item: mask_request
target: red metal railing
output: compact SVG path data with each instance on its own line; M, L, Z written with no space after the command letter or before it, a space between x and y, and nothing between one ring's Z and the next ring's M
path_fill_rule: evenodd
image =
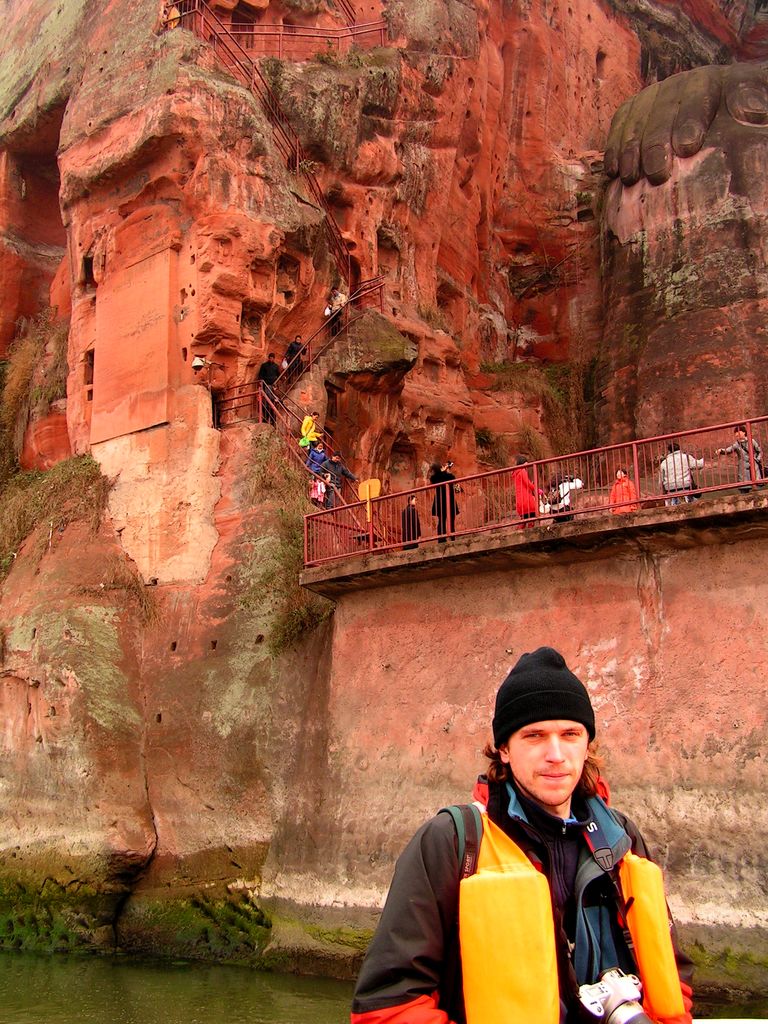
M232 30L225 26L204 0L167 0L164 10L164 25L166 30L187 29L210 45L220 62L229 73L256 96L272 125L275 143L290 170L302 174L312 198L325 213L324 221L329 248L345 282L349 285L351 274L349 251L319 182L311 170L312 163L303 149L298 136L258 66L238 41Z
M488 472L381 497L371 502L372 521L364 536L350 526L352 516L359 522L366 503L305 516L305 564L309 566L375 551L395 550L515 526L522 529L544 523L551 525L610 511L618 517L641 508L698 501L705 494L736 490L745 492L767 485L764 458L768 459L768 416L745 421L746 434L740 451L720 452L737 444L736 422L676 433L528 463L521 469L532 486L533 500L524 496L530 489L520 477L521 467ZM618 469L623 469L633 490L615 488ZM410 495L415 495L415 515L405 510ZM516 492L522 496L524 517L517 507Z
M380 276L362 282L336 314L329 316L305 343L286 369L279 376L274 386L277 394L284 394L294 386L311 367L355 321L361 318L365 310L376 307L383 313L383 292L384 278Z
M356 11L350 0L335 0L344 15L347 19L349 25L354 25L356 20Z
M369 48L386 45L387 24L383 19L342 28L320 28L259 23L245 26L241 25L233 26L230 31L241 47L253 57L272 57L294 61L304 61L322 54L345 55L355 46L362 48Z

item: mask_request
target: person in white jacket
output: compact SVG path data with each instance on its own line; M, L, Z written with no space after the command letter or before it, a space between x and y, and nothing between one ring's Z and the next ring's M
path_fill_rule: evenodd
M683 498L675 494L692 490L698 485L691 471L703 468L705 463L703 458L697 459L692 455L681 451L679 443L672 442L667 446L668 454L660 463L660 479L662 491L670 497L665 498L665 506L676 506L682 501L691 502L700 498L701 494L686 494Z
M571 506L571 492L582 489L584 485L582 480L575 476L556 475L550 481L549 501L551 513L557 516L558 522L571 521L573 517Z

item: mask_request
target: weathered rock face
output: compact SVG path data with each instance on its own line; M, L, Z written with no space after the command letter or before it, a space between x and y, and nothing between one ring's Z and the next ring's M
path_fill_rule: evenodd
M548 6L451 5L435 0L426 4L388 4L386 12L392 38L401 47L337 64L267 65L272 84L300 130L305 148L318 160L338 217L364 278L380 273L386 276L386 313L419 341L420 356L402 391L398 418L385 425L398 460L415 427L427 435L410 456L417 479L424 480L429 462L450 450L461 470L475 468L474 426L499 430L513 439L526 419L517 414L519 399L498 397L476 421L471 406L482 397L469 376L483 363L501 363L520 357L567 359L578 345L587 352L596 346L598 326L597 253L594 208L600 150L615 104L637 87L640 48L630 26L591 3L574 3L564 21Z
M80 524L49 536L47 523L26 543L3 586L0 609L4 640L0 676L3 717L0 751L4 815L0 829L0 916L4 946L61 949L95 946L153 951L174 948L187 956L260 961L271 933L266 918L254 901L298 752L303 716L313 714L316 665L324 659L322 631L280 669L267 644L272 617L269 601L244 607L245 567L260 565L251 548L268 557L277 510L265 502L254 512L243 484L254 427L229 430L221 452L220 476L226 495L216 504L215 529L219 540L204 587L147 586L121 550L119 521L108 520L95 538Z
M677 76L645 91L617 115L610 154L612 174L621 176L610 185L604 210L606 313L603 348L605 384L601 434L612 440L651 435L763 413L768 374L764 361L766 301L768 297L765 254L768 202L764 178L757 170L767 158L765 71L745 64L726 68L706 68Z
M13 0L4 25L10 58L0 76L0 352L17 318L51 302L70 321L67 399L26 432L25 467L90 450L114 483L101 534L43 532L24 546L1 593L4 802L0 855L0 941L55 949L82 943L264 960L269 931L259 895L310 905L375 905L405 834L438 803L462 797L476 768L493 690L514 653L549 638L587 675L604 714L612 761L611 775L644 822L651 802L668 809L650 831L690 879L674 890L684 917L723 876L703 868L677 826L692 805L701 810L702 843L719 822L701 794L721 782L706 758L742 789L727 811L757 816L761 694L748 676L752 706L728 727L721 680L759 662L759 551L750 539L702 554L624 552L616 562L402 588L354 598L290 656L270 656L271 593L247 607L240 572L282 521L283 506L252 502L243 483L251 427L213 430L210 400L226 386L252 380L266 353L318 328L334 273L322 232L322 213L276 149L272 124L252 95L225 74L209 46L182 29L162 33L155 0L126 4ZM451 451L459 473L476 469L476 429L497 433L517 447L526 433L548 444L540 388L496 388L498 363L593 362L613 330L642 320L650 333L679 300L679 283L664 254L678 243L675 222L690 232L676 248L696 271L700 332L713 243L727 239L740 284L721 304L758 316L763 187L725 159L727 128L663 185L613 184L608 201L610 276L601 285L598 211L604 145L613 111L647 79L758 47L761 23L743 4L638 0L508 3L370 0L359 13L387 19L390 47L344 59L262 65L298 129L352 254L353 280L385 277L383 315L362 320L294 391L301 405L318 405L355 469L402 488L424 479L429 463ZM645 424L624 381L636 364L618 348L607 383L603 436ZM338 12L319 2L248 7L297 24L338 25ZM746 905L745 927L765 927L753 877L740 867L726 897ZM649 425L662 421L660 387L634 385ZM730 634L730 601L754 614L756 640ZM357 955L341 942L305 951L315 964ZM681 195L717 211L717 223L674 207ZM683 367L669 356L640 370L642 381ZM720 903L704 913L705 931L731 922ZM642 750L624 712L636 705L645 731ZM18 909L46 897L32 928ZM648 273L641 309L628 282ZM757 369L744 375L743 395L758 395ZM729 879L737 857L729 844L721 859ZM697 628L712 619L722 633L700 638ZM650 781L642 794L629 789L639 770ZM465 736L447 762L445 736ZM190 365L197 354L210 363L196 378ZM674 786L684 774L696 788L687 796ZM703 734L680 740L691 719ZM701 681L681 697L680 678ZM750 847L757 878L763 853ZM760 236L743 244L744 224Z
M321 791L332 794L303 825L321 845L282 847L270 855L271 889L295 900L302 891L326 891L326 898L377 906L397 855L418 825L441 806L468 799L488 740L496 688L522 652L554 643L587 686L596 710L599 740L614 803L637 821L667 871L673 910L689 943L713 951L725 945L755 954L733 970L760 986L767 984L764 823L764 792L766 717L765 685L760 665L766 646L763 561L766 533L758 518L743 528L729 522L702 532L686 527L637 533L610 546L586 542L580 556L559 542L526 545L518 533L506 568L477 573L478 556L470 568L417 564L401 570L398 584L369 589L377 574L358 590L350 584L339 597L335 620L326 722L314 757L327 751ZM711 980L712 969L704 963L699 981Z
M714 4L617 3L609 8L582 0L561 11L557 4L459 6L436 0L406 5L394 2L359 11L361 17L385 16L394 50L298 65L283 62L265 69L297 126L351 248L356 276L386 275L387 314L412 334L420 349L416 364L393 399L365 470L386 478L424 480L429 463L450 449L462 471L476 468L475 428L500 433L514 450L529 429L541 429L541 413L517 394L488 396L478 366L525 358L586 361L594 356L601 330L596 221L601 149L613 110L641 85L641 74L662 74L718 57L726 45L736 49L755 26L755 17L736 3L725 16ZM63 309L73 296L69 430L74 451L172 419L175 388L193 380L189 365L196 350L222 364L211 371L214 389L252 378L268 347L318 325L327 285L314 266L319 239L319 215L297 196L270 143L270 128L253 100L215 75L211 52L180 31L158 36L158 8L150 2L134 5L129 18L115 7L93 16L81 5L62 12L39 0L35 9L14 4L7 29L15 51L4 80L3 216L8 300L3 302L6 342L18 314L39 305L68 240L66 281L58 280L54 296ZM238 18L306 26L341 24L339 11L322 3L308 5L218 4L222 21L240 31ZM46 47L27 38L31 22L42 24ZM367 415L373 421L382 410L374 403ZM23 94L32 73L36 92Z

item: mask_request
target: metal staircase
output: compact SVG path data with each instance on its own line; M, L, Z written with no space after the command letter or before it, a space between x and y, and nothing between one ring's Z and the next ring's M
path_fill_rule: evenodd
M376 308L383 312L383 293L384 277L380 276L361 283L335 316L328 317L323 323L309 338L286 370L282 372L275 384L275 392L280 395L286 395L333 345L340 336L346 333L351 325L362 317L366 309Z
M238 41L235 35L222 22L205 0L170 0L164 5L164 31L189 30L210 45L223 67L257 98L272 126L275 144L290 171L301 174L313 201L325 212L324 222L328 245L340 274L347 287L350 285L351 271L349 250L319 182L311 170L312 163L303 148L296 132L256 63Z

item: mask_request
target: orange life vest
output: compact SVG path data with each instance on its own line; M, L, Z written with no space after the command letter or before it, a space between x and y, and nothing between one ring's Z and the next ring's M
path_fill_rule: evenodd
M545 876L535 868L522 849L483 813L483 832L475 873L461 880L459 891L459 931L467 1024L488 1024L492 1021L532 1020L539 1024L560 1024L560 1006L557 955L549 885ZM691 1020L684 1006L671 939L661 869L648 860L628 852L619 863L619 879L624 898L629 904L627 919L643 989L643 1010L658 1024L684 1024Z

